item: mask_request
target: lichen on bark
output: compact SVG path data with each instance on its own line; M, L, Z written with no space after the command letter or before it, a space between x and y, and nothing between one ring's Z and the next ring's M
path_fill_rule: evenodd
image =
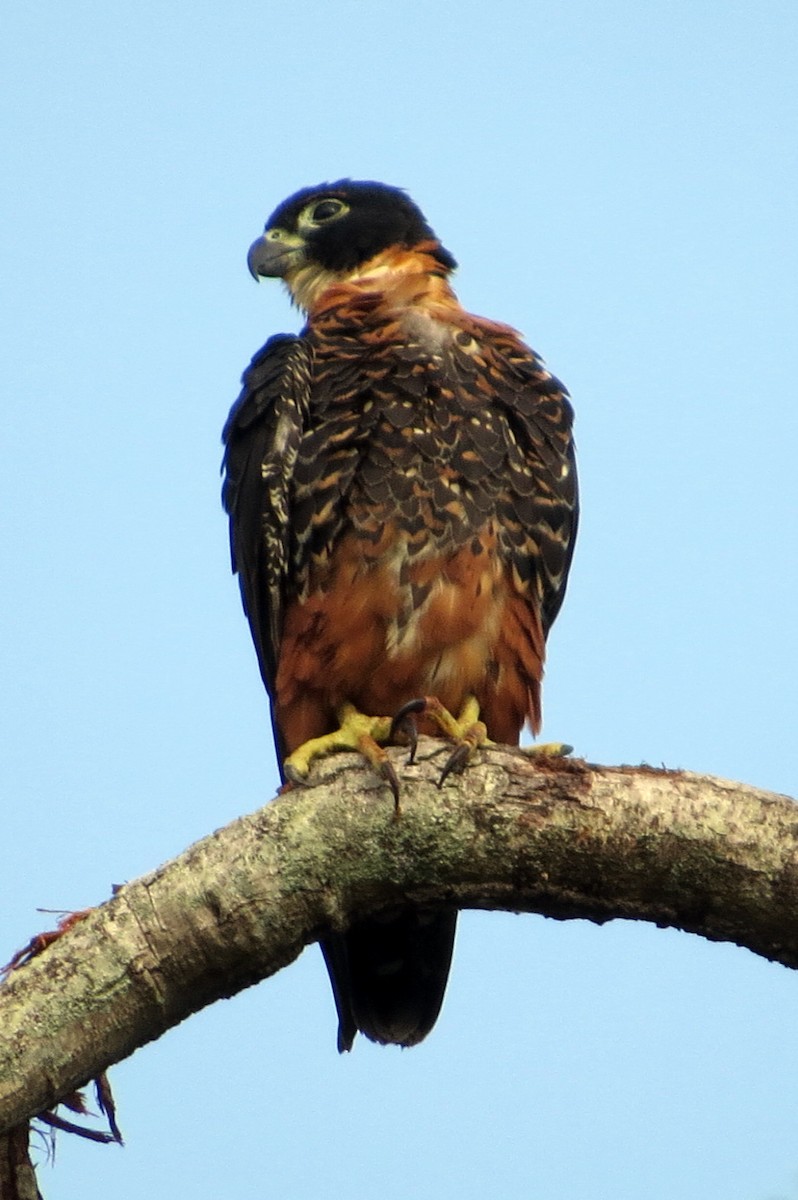
M465 773L436 787L447 746L422 738L417 764L409 768L402 750L390 750L402 783L401 813L397 816L388 788L354 755L335 755L316 766L307 787L296 789L190 847L182 856L124 887L22 968L12 972L0 992L0 1131L15 1127L204 1006L261 980L287 964L327 929L400 902L421 902L592 919L637 918L737 943L791 967L798 965L798 807L788 799L712 778L640 767L603 768L575 760L537 760L501 746L485 749Z

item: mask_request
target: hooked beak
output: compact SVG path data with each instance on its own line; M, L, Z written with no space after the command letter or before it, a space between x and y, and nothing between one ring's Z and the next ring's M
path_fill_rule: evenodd
M280 230L269 230L252 244L247 254L247 263L250 273L257 282L260 277L274 277L283 278L299 263L304 247L303 240L295 235L287 234Z

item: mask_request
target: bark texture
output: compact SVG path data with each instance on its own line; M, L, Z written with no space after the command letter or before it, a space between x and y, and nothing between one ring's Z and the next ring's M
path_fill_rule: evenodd
M402 782L402 814L396 819L388 789L353 755L326 759L314 772L309 786L293 791L192 846L179 858L126 886L10 977L0 991L0 1131L15 1127L207 1004L254 984L289 963L327 928L343 928L351 919L407 899L473 908L534 912L558 918L639 918L739 944L793 968L798 965L798 807L791 800L723 780L641 767L600 768L577 760L531 760L518 751L493 747L463 774L437 789L436 780L450 748L422 738L417 765L405 766L406 750L390 751Z

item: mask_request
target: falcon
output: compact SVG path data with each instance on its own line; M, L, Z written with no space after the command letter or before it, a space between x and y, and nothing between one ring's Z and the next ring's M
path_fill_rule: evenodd
M301 781L315 756L349 745L367 755L398 800L398 781L383 747L392 737L444 732L455 744L447 768L460 769L485 739L517 745L524 724L539 733L545 640L563 600L577 526L578 502L570 402L566 390L512 328L467 313L449 283L456 262L404 190L374 182L343 180L298 191L275 210L247 256L252 276L281 278L307 322L299 335L274 335L253 358L224 430L224 504L230 520L232 557L271 709L275 740L285 779ZM350 1050L357 1030L378 1043L414 1046L432 1029L442 1004L454 943L456 912L405 906L355 923L344 933L330 932L322 942L339 1018L338 1050ZM520 231L510 224L495 240L509 252Z

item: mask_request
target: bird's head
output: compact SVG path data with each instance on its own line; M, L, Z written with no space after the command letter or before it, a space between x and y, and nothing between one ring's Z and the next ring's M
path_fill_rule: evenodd
M278 277L284 280L294 301L306 310L325 287L354 277L387 250L422 248L442 276L456 268L455 259L439 242L420 210L403 190L376 182L342 180L301 190L282 203L267 221L264 234L250 248L247 261L252 277Z

